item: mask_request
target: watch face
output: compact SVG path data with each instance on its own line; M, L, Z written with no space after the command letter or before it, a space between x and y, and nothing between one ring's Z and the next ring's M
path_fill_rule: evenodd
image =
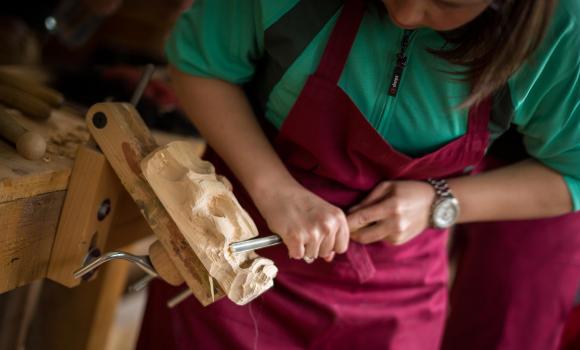
M453 225L456 221L459 214L459 210L458 201L454 198L447 198L441 200L435 207L433 211L433 222L435 227L442 228L447 228Z

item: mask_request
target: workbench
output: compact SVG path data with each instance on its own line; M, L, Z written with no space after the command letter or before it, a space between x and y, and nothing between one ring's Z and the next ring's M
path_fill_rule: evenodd
M49 120L41 124L17 114L13 115L27 128L38 132L47 139L47 153L43 159L36 161L26 160L16 153L13 146L0 140L0 294L45 278L47 273L53 247L78 147L86 143L89 137L82 112L65 107L54 111ZM125 288L129 263L117 262L104 268L96 279L71 289L60 286L44 286L38 304L37 316L46 327L42 332L51 336L44 340L44 349L102 349L114 314L115 307ZM118 209L112 219L105 251L122 249L130 252L134 243L153 234L128 194L123 190L116 204ZM153 134L160 144L184 138L158 132ZM205 147L201 140L189 139L196 143L200 155ZM49 323L50 319L59 319L59 325ZM0 339L6 333L6 329L0 329ZM87 184L98 179L86 177ZM63 344L65 330L69 339ZM73 329L66 329L67 321Z
M75 115L74 111L60 110L54 112L52 117L43 125L17 114L12 114L25 126L42 134L47 140L47 153L44 158L38 161L27 160L16 153L13 146L0 139L0 293L22 286L45 276L53 241L73 164L77 146L88 140L89 136L82 119Z

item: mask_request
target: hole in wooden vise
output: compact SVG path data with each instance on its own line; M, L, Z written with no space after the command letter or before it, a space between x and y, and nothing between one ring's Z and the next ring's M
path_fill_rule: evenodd
M97 246L97 242L98 234L99 233L95 232L92 237L91 240L88 250L87 254L82 265L83 266L85 266L101 256L102 254L100 250ZM96 269L82 276L82 281L87 281L91 279L95 273Z
M92 120L93 124L96 128L100 129L104 128L107 124L107 116L102 112L97 112L93 115Z
M108 199L103 200L97 212L97 219L100 221L104 220L107 217L111 210L112 205L110 199L106 198Z

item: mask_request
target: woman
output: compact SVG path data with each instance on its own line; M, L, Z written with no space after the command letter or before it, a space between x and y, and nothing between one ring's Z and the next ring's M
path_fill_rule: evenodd
M447 228L455 223L549 217L580 209L580 138L574 122L580 118L578 77L578 8L573 0L562 1L554 13L555 1L420 0L372 2L357 0L323 1L198 0L178 23L167 47L176 89L186 111L212 147L207 156L219 171L233 180L237 197L253 216L264 235L271 231L280 235L286 246L266 249L261 254L274 260L280 270L274 288L247 306L238 307L224 299L204 309L192 298L172 311L164 308L163 301L177 291L160 283L152 285L139 348L294 348L437 349L441 341L447 298ZM506 82L518 100L514 119L533 159L474 176L466 176L482 159L502 120L492 94L505 90ZM555 103L553 96L559 96L557 116L534 112ZM531 96L525 92L544 88L546 93Z

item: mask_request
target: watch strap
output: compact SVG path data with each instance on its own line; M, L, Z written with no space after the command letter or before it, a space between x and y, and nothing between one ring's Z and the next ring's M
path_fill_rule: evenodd
M436 194L437 199L440 198L454 198L453 194L452 193L446 180L444 179L436 179L431 178L427 179L428 184L429 183L434 187Z

